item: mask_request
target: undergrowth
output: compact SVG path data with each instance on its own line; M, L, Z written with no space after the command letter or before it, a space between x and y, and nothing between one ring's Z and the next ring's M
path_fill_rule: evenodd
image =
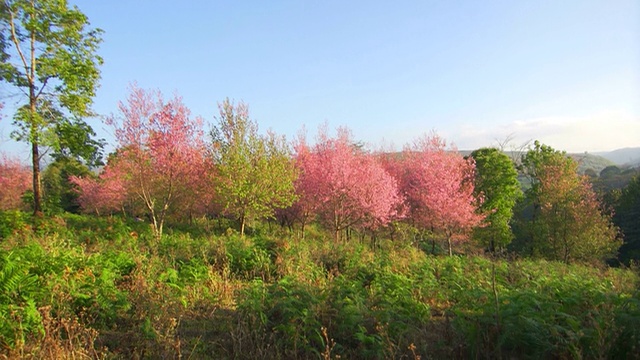
M638 269L619 269L522 259L512 260L460 255L451 257L429 255L410 242L378 240L374 247L358 238L338 243L318 229L309 227L304 241L272 224L250 229L250 236L242 237L234 231L200 219L194 225L170 228L160 241L152 238L148 223L67 214L47 220L37 234L30 231L29 217L18 213L0 215L0 356L8 358L137 358L240 359L433 358L640 358L640 283Z

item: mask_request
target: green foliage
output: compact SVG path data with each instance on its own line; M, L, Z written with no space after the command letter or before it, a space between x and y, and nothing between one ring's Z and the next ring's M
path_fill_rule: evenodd
M0 240L8 238L13 235L22 232L29 230L30 223L30 219L27 213L20 211L14 210L12 211L0 211Z
M395 242L380 238L373 249L367 242L350 241L336 244L330 235L315 230L302 239L275 236L265 226L246 238L235 234L216 235L206 230L210 225L201 220L199 227L172 228L160 240L153 240L148 224L119 219L67 214L45 222L39 235L11 234L0 247L0 338L3 355L21 353L42 354L53 339L72 339L70 328L93 332L96 345L109 347L104 353L113 358L207 358L213 355L222 358L414 358L418 355L424 358L569 358L634 358L640 348L640 277L634 270L601 268L540 260L495 260L474 256L430 257L407 241Z
M244 235L246 221L274 216L275 209L284 208L291 205L295 199L293 183L297 175L288 146L284 138L271 133L266 136L257 135L257 125L249 117L247 105L241 103L235 107L228 99L220 105L219 123L212 133L217 162L216 193L226 212L237 217L241 225L240 235Z
M623 234L624 242L620 249L620 255L619 259L624 263L628 265L633 261L640 261L640 175L636 175L632 180L619 194L614 204L615 207L614 218L615 223L619 226Z
M12 347L24 342L29 334L43 332L40 315L37 309L35 300L40 290L38 277L29 271L30 263L16 253L1 251L0 256L0 343L4 347Z
M612 280L619 274L611 274L608 280L602 281L596 270L583 267L568 267L554 263L516 262L511 264L497 263L495 280L484 278L486 282L495 281L491 286L484 286L484 293L456 304L452 309L457 316L455 326L469 342L469 350L474 357L496 358L501 356L535 358L559 357L564 358L610 358L619 351L629 355L630 348L637 348L640 332L634 324L632 330L628 328L630 321L634 322L640 319L637 308L627 307L627 303L637 303L637 291L631 298L616 291L616 285ZM490 291L494 285L496 292ZM628 345L621 345L628 340Z
M70 176L86 177L94 175L87 166L75 159L71 158L62 157L57 159L52 163L47 166L42 175L44 194L43 198L44 202L44 209L51 213L59 213L63 211L75 213L80 213L80 207L77 202L78 194L76 187L68 180Z
M248 241L238 238L232 239L226 243L226 250L227 264L231 273L236 276L243 279L249 280L257 278L261 278L266 281L271 279L274 275L274 267L272 263L272 256L269 252L264 243Z
M66 120L62 108L78 118L92 114L90 108L100 75L98 68L103 59L95 54L99 44L101 31L96 29L87 29L89 23L87 17L75 7L69 7L67 3L54 0L9 0L0 4L0 56L3 60L0 64L0 78L27 96L26 104L14 114L14 122L18 130L12 134L17 140L31 143L33 170L36 178L34 182L34 212L41 212L40 165L40 145L54 146L57 154L64 154L63 148L73 152L81 148L87 149L99 143L89 144L84 142L92 133L91 128L80 120L70 122ZM81 145L71 138L59 140L59 136L78 136L83 140ZM88 160L95 160L95 150Z
M511 229L510 224L513 213L513 208L518 200L523 196L518 179L518 174L514 164L509 157L499 150L494 148L484 148L472 152L470 156L475 160L476 170L474 194L483 199L479 209L486 216L482 225L474 230L474 238L478 240L480 244L492 251L503 249L511 242L514 236Z
M612 224L610 216L604 213L600 202L587 179L577 174L577 164L563 152L557 151L536 141L533 148L522 157L522 170L530 178L531 186L526 192L526 202L523 207L530 207L531 218L523 227L523 234L533 255L549 259L568 262L577 261L603 261L614 257L620 245L617 228Z

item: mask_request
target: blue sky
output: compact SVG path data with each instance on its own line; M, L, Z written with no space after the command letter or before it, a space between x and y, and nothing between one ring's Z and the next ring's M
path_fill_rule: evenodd
M640 2L635 0L489 1L170 1L159 0L111 1L74 0L74 4L87 14L93 26L105 30L100 52L105 61L94 109L105 116L116 111L118 101L126 99L128 85L135 80L141 88L159 88L167 97L177 92L193 112L213 124L218 102L226 98L246 101L261 130L271 129L291 139L304 125L312 137L319 125L327 121L330 127L348 126L356 138L374 147L392 144L398 147L434 130L461 149L473 149L496 144L510 136L514 146L535 138L556 148L573 152L610 150L640 145ZM15 151L16 145L8 141L10 114L6 114L0 125L0 151ZM90 122L101 136L112 142L110 130L96 118Z

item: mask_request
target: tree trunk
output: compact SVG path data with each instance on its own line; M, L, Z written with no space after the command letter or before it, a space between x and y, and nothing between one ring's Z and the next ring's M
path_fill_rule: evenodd
M34 216L38 217L42 217L41 196L41 179L40 174L39 153L37 141L33 139L32 146L32 157L33 179L33 188L34 204L33 202L34 210Z
M448 248L449 256L452 256L452 245L451 238L452 237L448 236L447 237Z
M30 75L27 77L30 83L29 86L30 123L31 122L30 126L32 149L33 190L34 202L34 217L42 217L41 198L40 157L38 146L38 125L36 120L37 112L37 97L35 85L36 67L35 48L36 42L35 31L31 31L31 50L31 59ZM35 20L35 12L31 14L32 20Z

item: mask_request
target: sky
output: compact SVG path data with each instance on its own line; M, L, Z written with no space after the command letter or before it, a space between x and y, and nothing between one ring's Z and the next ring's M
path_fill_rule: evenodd
M99 90L94 100L94 111L104 116L117 113L118 102L126 100L132 82L145 89L160 89L167 98L177 93L195 116L203 116L208 127L216 122L217 104L227 98L248 103L251 116L263 131L270 129L291 139L304 127L311 139L321 124L327 123L330 128L345 126L351 129L355 139L375 148L382 146L399 148L423 135L435 132L463 151L509 142L508 146L517 147L533 139L567 152L593 152L640 146L640 2L636 0L438 1L218 1L208 0L172 1L158 0L114 1L72 0L88 17L92 26L105 30L99 53L104 59ZM0 151L15 152L28 159L28 147L10 142L11 106L25 99L5 98L4 118L0 121ZM98 118L88 120L101 137L113 144L113 131ZM3 83L0 94L11 92Z

